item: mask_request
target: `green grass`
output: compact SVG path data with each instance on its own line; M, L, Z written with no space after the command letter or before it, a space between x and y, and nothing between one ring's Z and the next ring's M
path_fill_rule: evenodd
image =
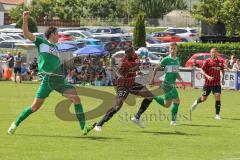
M141 101L138 97L136 107L125 104L119 113L110 121L105 125L101 133L92 132L87 136L82 136L77 122L68 122L59 120L55 115L55 107L57 103L64 99L57 93L52 93L40 110L32 115L25 121L21 125L13 136L6 135L6 132L11 122L15 119L25 106L30 105L35 94L38 84L16 84L9 82L0 82L0 160L86 160L90 159L95 160L142 159L147 160L232 160L240 159L240 140L239 136L240 130L240 109L239 92L233 91L223 91L222 98L222 114L223 120L217 121L213 119L214 113L214 101L213 96L210 96L207 102L200 105L192 115L192 120L189 120L189 107L194 100L201 95L201 90L188 89L186 90L180 90L181 104L179 113L185 116L179 119L180 126L172 127L167 120L154 120L153 115L158 115L160 110L163 113L168 114L170 111L159 106L154 102L143 116L143 118L149 120L145 122L146 128L142 129L129 122L129 118L125 119L126 114L134 114L138 109ZM82 101L85 108L89 110L100 104L102 100L97 100L82 96ZM114 90L110 87L100 87L95 89L114 93ZM100 119L98 118L90 122L91 123ZM150 117L152 113L152 122Z

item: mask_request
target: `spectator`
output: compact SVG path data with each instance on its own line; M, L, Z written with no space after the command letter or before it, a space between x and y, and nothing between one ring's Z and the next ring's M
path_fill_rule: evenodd
M26 64L23 64L21 67L21 80L26 81L27 81L31 80L31 74L29 70L26 66Z
M29 67L30 73L30 80L32 80L34 76L36 76L38 72L38 62L36 57L35 56L33 62L31 62Z
M72 70L69 70L68 69L66 78L67 82L68 82L72 84L75 83L74 78L74 70L70 71Z
M233 66L232 70L235 71L240 71L240 59L237 59L235 64Z
M21 83L22 82L21 71L22 62L23 60L22 59L21 52L18 52L17 55L14 60L15 64L14 62L14 81L17 82L16 80L17 74L18 74L20 82Z
M14 66L14 58L10 52L8 52L7 57L7 65L11 70Z
M235 54L233 54L231 55L230 64L230 69L232 69L234 64L236 63L236 58Z
M225 70L230 70L231 69L230 60L229 59L225 59L224 63L225 67Z
M191 68L193 69L200 68L199 64L197 64L197 60L195 59L193 59L193 62Z

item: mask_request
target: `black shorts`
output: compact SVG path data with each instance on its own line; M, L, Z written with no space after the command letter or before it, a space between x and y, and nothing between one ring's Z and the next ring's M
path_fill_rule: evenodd
M136 83L134 85L130 87L118 86L116 87L117 97L122 97L126 99L129 93L136 95L138 95L138 94L144 87L143 85Z
M21 74L21 67L14 67L14 73L16 74L17 73Z
M221 86L220 85L214 86L205 86L204 84L203 88L203 92L202 96L208 96L211 92L211 90L213 94L217 93L221 94Z

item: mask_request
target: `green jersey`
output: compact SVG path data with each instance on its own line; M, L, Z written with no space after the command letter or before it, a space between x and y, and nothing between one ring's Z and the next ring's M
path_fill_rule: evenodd
M168 57L163 58L160 63L161 66L164 67L165 67L165 75L164 82L172 84L175 84L176 80L177 79L180 65L179 59L178 58L174 59L170 56L166 56Z
M52 44L47 40L39 36L36 36L36 41L35 39L34 43L38 49L39 54L38 63L38 67L40 75L42 73L52 74L53 73L58 74L62 74L61 65L61 61L59 57L58 58L59 54L58 49L56 45L54 44Z

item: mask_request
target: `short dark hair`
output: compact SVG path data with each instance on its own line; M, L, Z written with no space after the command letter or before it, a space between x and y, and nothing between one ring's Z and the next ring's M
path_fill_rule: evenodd
M128 47L127 49L126 47L125 54L129 53L134 52L134 48L132 47Z
M45 32L45 36L48 40L49 39L51 34L57 32L57 28L55 27L49 27Z

